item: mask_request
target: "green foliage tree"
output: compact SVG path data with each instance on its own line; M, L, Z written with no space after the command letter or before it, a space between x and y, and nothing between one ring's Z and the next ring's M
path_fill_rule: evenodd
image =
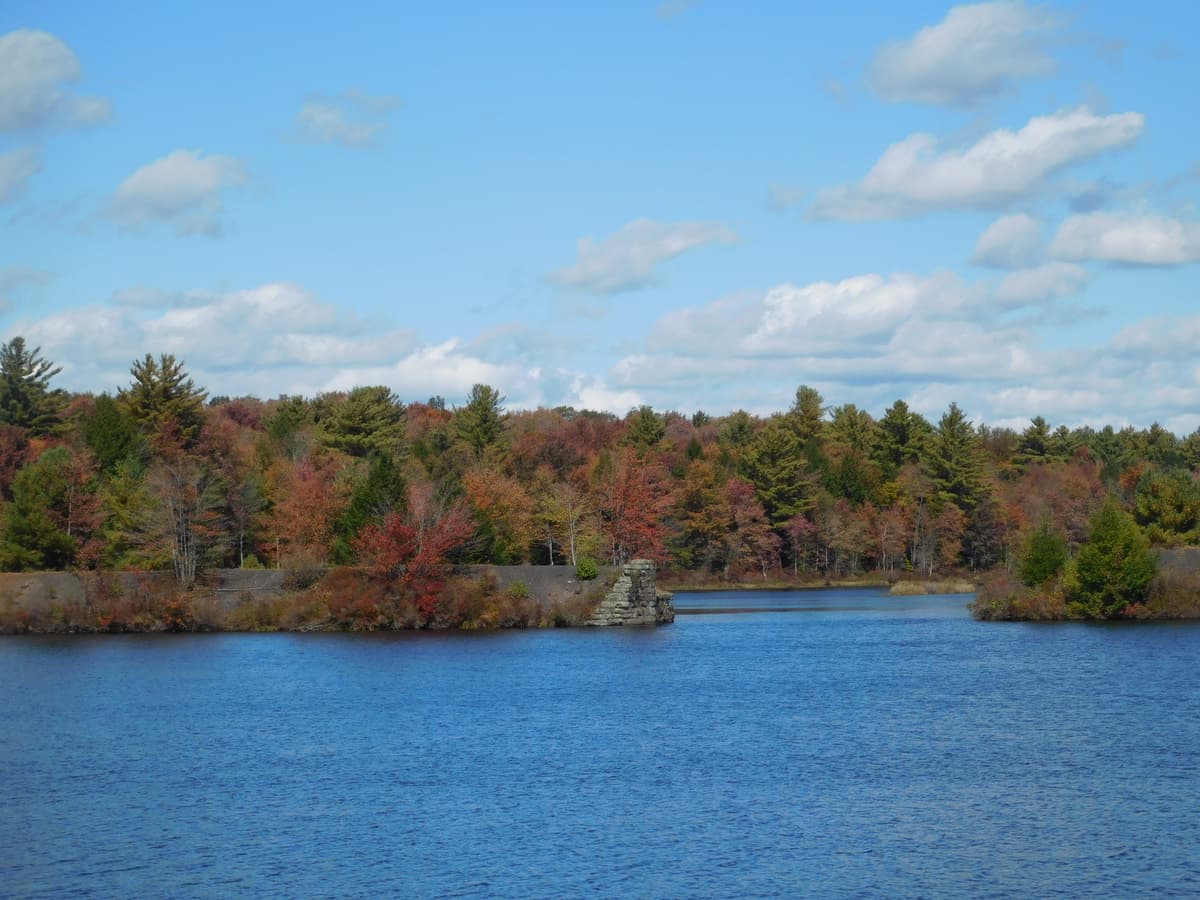
M81 424L82 436L102 472L111 473L121 461L130 457L142 457L145 452L144 442L125 408L108 394L100 394L95 400L92 410L83 417Z
M720 431L720 439L722 443L735 448L746 447L753 439L755 431L755 422L748 412L739 409L727 416Z
M373 454L387 456L399 453L403 439L404 408L392 391L385 386L354 387L343 399L332 401L319 423L324 443L355 457L363 458Z
M821 432L825 410L823 396L816 390L806 385L800 385L797 389L793 403L786 418L803 446L816 438Z
M13 485L13 501L8 507L0 542L0 568L9 571L28 571L64 569L74 561L77 545L71 533L73 524L71 514L76 501L74 494L77 488L72 472L71 456L66 448L58 447L44 452L37 461L23 468L17 475Z
M34 435L45 435L57 424L67 398L63 390L50 390L50 379L61 372L61 368L40 357L40 347L29 350L23 337L17 336L0 346L0 425L12 425L25 429Z
M505 399L496 389L484 384L474 384L466 405L455 411L454 423L459 438L471 448L476 458L481 458L486 449L500 442L504 434L504 414L502 405Z
M1076 560L1077 588L1072 599L1071 608L1074 613L1089 618L1110 618L1119 614L1127 607L1145 600L1155 569L1155 560L1146 537L1133 519L1114 498L1109 497L1091 521L1088 539L1080 550Z
M648 405L642 405L628 416L628 440L635 447L642 451L654 448L663 440L666 430L666 424L663 417L657 413Z
M773 527L780 527L793 517L811 507L813 480L808 472L799 439L792 427L779 419L769 424L757 434L747 449L742 461L742 473L753 486Z
M171 354L163 353L157 360L150 354L132 364L131 372L133 380L129 388L118 391L118 400L137 427L154 441L178 441L187 446L194 444L198 437L203 423L203 408L207 393L197 387L184 369L184 365Z
M952 402L925 446L922 463L925 470L934 483L940 500L953 503L966 513L972 510L986 495L985 475L983 453L978 434L961 409Z
M1037 587L1060 573L1068 561L1067 545L1064 536L1047 520L1043 520L1035 530L1030 533L1026 540L1020 563L1019 575L1023 583L1030 587Z
M301 396L285 396L279 398L264 423L265 430L279 449L291 462L296 463L306 458L312 447L316 421L313 405Z
M912 412L904 401L897 399L878 422L878 440L875 453L886 477L893 478L905 464L917 462L921 455L925 442L932 431L931 426L919 414Z
M1146 470L1138 481L1134 498L1134 515L1138 523L1143 526L1151 543L1167 546L1192 545L1200 542L1200 486L1190 473L1181 469L1163 470L1152 468Z

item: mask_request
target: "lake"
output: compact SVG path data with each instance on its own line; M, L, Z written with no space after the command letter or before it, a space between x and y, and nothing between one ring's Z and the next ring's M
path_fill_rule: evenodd
M0 893L9 896L623 896L1196 896L1200 889L1200 624L982 624L968 618L965 596L891 598L877 590L678 594L676 624L656 629L377 635L193 635L0 638Z

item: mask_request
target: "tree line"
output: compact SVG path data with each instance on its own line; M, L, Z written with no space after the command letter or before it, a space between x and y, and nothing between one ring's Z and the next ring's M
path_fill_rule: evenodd
M430 604L446 562L560 565L653 558L684 580L783 580L994 572L1006 577L988 596L994 607L1058 579L1061 602L1103 616L1140 602L1133 593L1089 608L1079 593L1080 565L1097 544L1096 525L1105 516L1149 548L1200 544L1200 430L1182 439L1156 424L1147 429L1053 427L1039 416L1021 431L973 424L955 403L931 422L897 400L877 418L852 404L830 406L814 388L801 385L785 410L764 418L739 410L721 417L637 408L625 416L570 408L507 410L497 388L477 384L461 404L404 402L385 386L269 400L209 396L171 353L132 361L129 383L114 394L72 394L52 386L60 368L17 336L0 348L0 569L172 569L185 588L212 567L318 569L345 564L388 574Z

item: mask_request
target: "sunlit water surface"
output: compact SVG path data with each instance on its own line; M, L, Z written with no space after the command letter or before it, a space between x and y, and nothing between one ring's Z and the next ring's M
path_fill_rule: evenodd
M679 594L680 617L669 628L467 634L136 636L0 639L0 894L11 896L367 895L440 896L768 896L772 895L1189 896L1200 894L1200 627L1193 625L1094 626L976 623L965 614L965 596L900 598L864 591Z

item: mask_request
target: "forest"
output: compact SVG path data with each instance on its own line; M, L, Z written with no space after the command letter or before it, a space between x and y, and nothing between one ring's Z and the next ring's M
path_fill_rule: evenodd
M653 558L676 584L828 582L866 576L889 580L964 575L982 582L974 613L981 618L1155 617L1195 615L1200 582L1177 549L1200 544L1200 430L1181 438L1162 428L1066 428L1036 417L1021 431L974 424L954 403L933 423L898 400L876 417L852 404L830 405L818 391L802 384L775 415L679 413L642 406L624 416L570 408L510 410L497 387L477 384L459 405L439 397L405 402L384 386L267 400L208 395L171 353L132 361L128 384L112 394L67 393L53 384L61 368L16 336L0 348L0 571L172 571L183 592L215 568L273 568L317 572L349 566L377 580L389 597L408 596L427 622L434 620L451 563L479 563L584 566Z

